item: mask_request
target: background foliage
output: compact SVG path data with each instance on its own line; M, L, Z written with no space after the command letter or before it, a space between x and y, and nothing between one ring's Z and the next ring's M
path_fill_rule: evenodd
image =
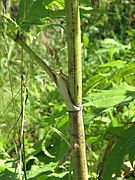
M104 180L113 179L133 179L135 176L134 170L135 148L134 144L135 100L135 55L134 57L135 44L134 40L135 34L135 25L134 2L121 0L108 1L104 0L98 1L85 1L81 0L80 5L81 13L83 78L83 108L87 149L87 156L89 173L89 177L93 179L101 179L102 175ZM57 166L69 149L68 120L68 116L65 106L54 85L42 69L38 67L22 49L5 35L6 27L2 24L3 33L0 38L0 43L1 47L0 52L0 113L0 179L24 179L24 168L20 172L21 167L20 146L20 130L21 124L20 120L21 106L21 92L20 88L21 80L21 61L23 58L23 77L28 97L25 109L25 125L24 129L25 133L25 145L26 167L27 179L31 180L54 179L63 179L67 180L70 175L70 167L68 158L65 163L58 167ZM64 73L67 73L67 50L65 34L65 23L64 0L59 0L55 1L49 0L29 1L25 9L26 13L24 17L24 0L16 1L14 0L7 2L3 0L4 6L0 0L1 7L6 6L6 11L10 13L11 17L18 25L21 30L24 39L34 51L54 69L58 72L61 68ZM1 14L3 13L3 9L1 9Z

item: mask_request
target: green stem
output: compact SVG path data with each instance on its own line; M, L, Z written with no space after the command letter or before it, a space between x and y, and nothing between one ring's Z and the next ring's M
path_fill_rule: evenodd
M78 107L82 107L82 72L81 51L81 39L80 24L79 1L77 0L65 0L66 17L67 33L68 53L68 70L69 86L69 90L73 103ZM85 137L84 132L84 128L82 112L82 108L79 108L81 109L77 111L69 112L70 132L71 138L71 142L75 147L72 154L73 177L74 180L87 180L88 178L88 174L86 158Z

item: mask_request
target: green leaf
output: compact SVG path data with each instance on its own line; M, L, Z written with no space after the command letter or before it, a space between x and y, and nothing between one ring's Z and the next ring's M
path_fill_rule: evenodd
M29 30L30 26L33 25L40 25L45 23L49 18L54 19L59 18L64 16L64 14L65 14L63 9L54 10L53 8L49 8L48 5L51 3L55 4L58 8L58 2L57 1L47 0L49 1L43 0L39 0L35 1L31 0L27 1L26 5L24 1L25 0L21 0L20 3L19 7L19 11L17 19L17 22L21 28L26 29L24 30ZM59 4L59 7L63 8L62 7L64 6L60 6ZM59 3L61 2L60 0ZM50 7L52 7L51 5Z
M87 83L87 85L84 91L84 93L86 93L92 88L100 83L101 83L101 81L105 80L107 76L102 74L97 74L97 75L90 77L90 78Z
M94 118L99 116L100 115L104 112L108 111L109 108L93 108L89 110L91 111L84 116L84 120L85 124L89 124L92 123L92 119L94 119ZM84 105L85 107L85 104Z
M0 173L6 169L6 164L5 166L6 161L1 159L0 160Z
M28 178L31 179L37 178L41 176L41 175L46 172L50 173L48 172L53 172L56 167L58 163L56 163L50 162L50 163L45 165L42 167L35 165L33 165L31 169L28 173Z
M91 7L87 7L81 6L80 7L81 14L85 15L86 14L107 14L108 12L104 10L96 9Z
M99 87L98 85L100 85L102 87L102 89L107 85L107 83L112 83L113 81L116 82L116 79L120 79L122 76L123 75L123 71L124 71L124 73L125 73L125 70L127 73L129 73L129 70L126 71L125 69L128 69L129 67L130 66L130 72L132 72L133 71L133 63L132 66L129 65L127 66L127 65L125 61L117 60L116 61L112 61L113 62L106 63L102 65L99 67L98 74L97 74L89 78L87 82L87 85L86 88L84 90L85 93L87 93L90 89L97 87L97 86ZM132 71L131 71L131 67L132 67ZM113 71L111 71L113 69ZM108 71L106 72L106 71ZM125 75L127 75L125 74ZM122 75L121 74L122 74Z
M99 136L94 137L96 136L92 137L90 137L87 139L87 143L91 144L99 142L103 137L102 135L97 135Z
M114 106L118 104L128 103L134 99L135 99L135 87L124 84L122 84L122 85L109 90L99 90L93 93L89 93L87 97L85 99L88 101L82 105L84 106L93 106L97 108L106 108Z
M88 48L89 43L89 39L88 34L87 36L84 32L83 36L83 40L85 49L87 46Z
M101 43L103 46L107 48L113 45L113 46L121 49L125 49L128 48L129 50L130 46L126 45L124 45L118 41L114 40L116 39L107 38L103 40L102 39Z
M132 161L135 160L135 143L135 126L133 126L125 130L125 131L120 137L114 147L109 155L109 156L106 162L105 161L105 165L103 173L103 180L110 180L112 179L112 175L114 172L117 176L118 175L120 174L121 166L123 162L124 156L128 154ZM132 157L132 153L134 154Z
M117 60L115 61L109 62L102 65L99 67L117 67L118 69L123 67L126 63L126 61Z
M135 72L135 64L133 61L132 63L126 64L121 68L117 70L108 78L113 79L114 79L114 83L115 81L116 83L120 81L120 79L121 79L126 76L129 75L134 74Z
M8 179L16 180L17 179L17 175L15 173L15 169L13 168L8 168L7 170L7 168L1 173L0 174L0 179L5 180L10 180Z
M61 179L62 178L67 174L68 174L68 171L60 173L53 173L48 175L48 177L57 177Z
M80 3L84 5L88 5L89 6L90 5L90 1L88 0L79 0Z

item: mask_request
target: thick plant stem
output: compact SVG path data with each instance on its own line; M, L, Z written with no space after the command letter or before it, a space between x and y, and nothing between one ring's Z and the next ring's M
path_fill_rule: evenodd
M68 53L68 71L69 85L69 89L70 95L74 104L78 107L82 107L82 72L81 51L81 41L80 22L80 18L78 0L65 0L66 17L67 33ZM79 109L81 110L69 112L69 118L70 126L69 130L71 137L71 144L74 146L72 154L72 159L71 161L73 169L73 179L76 180L88 180L88 175L86 157L85 139L84 130L82 111L82 108Z

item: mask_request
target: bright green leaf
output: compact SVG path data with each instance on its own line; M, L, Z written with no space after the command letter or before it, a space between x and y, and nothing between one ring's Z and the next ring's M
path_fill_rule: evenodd
M103 64L103 65L100 66L102 67L114 67L121 68L127 63L125 61L117 60L112 62L111 62Z
M86 99L88 102L84 103L83 106L93 106L99 108L106 108L114 106L121 103L127 103L133 100L134 98L135 100L135 88L131 86L125 85L127 84L122 84L121 86L113 88L114 89L106 90L100 90L93 93L94 92L89 93ZM89 101L88 100L89 98Z
M87 143L92 144L96 142L97 143L98 142L103 138L102 135L101 135L94 137L90 137L87 139Z
M49 174L49 177L57 177L61 179L62 178L67 174L68 174L68 171L60 173L55 173Z
M42 174L46 172L53 172L57 165L57 163L51 162L50 163L45 165L42 167L35 165L34 164L28 174L28 178L30 179L31 178L36 178Z

